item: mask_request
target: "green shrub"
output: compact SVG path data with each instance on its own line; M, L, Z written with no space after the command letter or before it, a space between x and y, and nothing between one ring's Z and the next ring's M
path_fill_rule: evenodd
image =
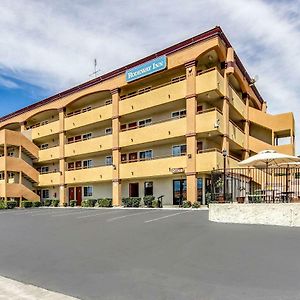
M32 204L33 207L40 207L41 206L41 202L39 201L34 201Z
M127 197L129 198L124 198L123 197L122 202L124 206L125 207L138 207L140 206L141 198L137 197Z
M0 200L0 209L6 209L7 207L6 202L4 200Z
M152 206L153 208L157 208L160 207L160 201L159 200L155 200L155 198L152 202Z
M13 200L10 200L6 202L7 209L12 209L16 207L17 203L17 202Z
M21 207L26 208L31 208L32 206L32 201L25 200L27 201L22 201L21 203Z
M187 200L183 201L182 206L184 208L190 208L192 205L190 201L185 201Z
M92 199L85 199L81 202L81 206L84 207L94 207L97 201L98 200Z
M201 206L200 202L197 201L192 204L192 208L200 208Z
M77 205L77 201L75 200L70 200L70 205L71 207L75 207Z
M97 205L95 206L102 207L112 207L112 199L110 198L102 198L97 200Z
M58 207L59 203L59 200L57 199L53 199L51 202L51 206L54 207Z
M144 196L143 201L144 201L144 205L149 208L153 207L153 203L152 205L153 200L155 200L155 197L151 195L147 196Z
M44 200L44 206L50 207L49 206L51 205L52 201L51 199L48 199Z
M67 207L67 203L65 201L63 204L63 207Z
M205 194L205 196L206 204L209 205L212 200L212 194L208 192Z

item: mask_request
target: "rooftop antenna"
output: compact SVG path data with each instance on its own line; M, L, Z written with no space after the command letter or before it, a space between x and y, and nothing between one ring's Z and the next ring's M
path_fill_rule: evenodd
M97 69L97 60L95 57L94 62L94 72L89 75L91 77L92 77L96 78L98 73L100 72L100 69Z

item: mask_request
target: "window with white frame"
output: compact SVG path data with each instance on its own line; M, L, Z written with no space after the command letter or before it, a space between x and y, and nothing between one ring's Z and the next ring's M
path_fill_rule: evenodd
M44 199L48 199L49 197L49 190L47 189L43 189L42 192L42 198Z
M186 145L184 144L180 145L176 145L172 146L172 155L174 156L178 156L185 155L186 153Z
M8 172L8 177L9 179L13 179L15 176L16 175L12 172Z
M106 156L105 160L105 164L108 165L112 165L113 161L112 160L112 156Z
M91 111L92 107L91 106L87 106L89 107L86 107L82 109L82 113L89 111Z
M42 166L40 169L40 173L42 174L49 173L49 167L47 166Z
M112 103L112 99L109 99L105 100L105 105L108 105Z
M109 135L112 134L112 127L108 127L110 128L106 128L105 131L105 135Z
M43 120L45 121L41 121L40 124L41 126L44 125L48 124L50 122L47 120Z
M186 110L184 109L185 110L176 111L171 113L171 118L182 118L186 116Z
M90 158L89 160L83 160L83 168L91 168L93 166L93 162Z
M87 134L83 134L82 137L83 140L87 140L92 138L92 133L85 133Z
M152 159L153 155L153 151L151 150L146 150L144 151L140 151L139 154L139 159L142 160Z
M12 151L11 151L7 153L7 156L12 157L14 156L14 152Z
M93 195L93 187L91 186L85 186L84 189L84 197L89 197Z
M40 147L41 150L48 149L49 148L49 144L47 143L43 144L41 144Z
M138 121L138 126L140 127L144 127L150 125L152 123L152 119L150 118L149 118L142 120Z
M4 172L0 172L0 180L4 180Z

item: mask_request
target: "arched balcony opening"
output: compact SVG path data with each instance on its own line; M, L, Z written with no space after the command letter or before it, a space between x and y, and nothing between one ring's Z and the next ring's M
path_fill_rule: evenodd
M28 118L25 123L26 127L26 129L31 129L35 128L54 122L59 120L59 114L57 109L51 109L41 112L37 113Z

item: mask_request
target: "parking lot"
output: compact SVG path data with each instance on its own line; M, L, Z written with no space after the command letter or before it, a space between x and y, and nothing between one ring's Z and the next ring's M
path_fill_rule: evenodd
M38 208L37 209L0 211L0 240L1 244L0 259L0 275L83 299L203 299L207 300L300 299L300 262L299 258L300 240L300 230L295 228L212 223L208 221L208 211L184 210L118 209Z

